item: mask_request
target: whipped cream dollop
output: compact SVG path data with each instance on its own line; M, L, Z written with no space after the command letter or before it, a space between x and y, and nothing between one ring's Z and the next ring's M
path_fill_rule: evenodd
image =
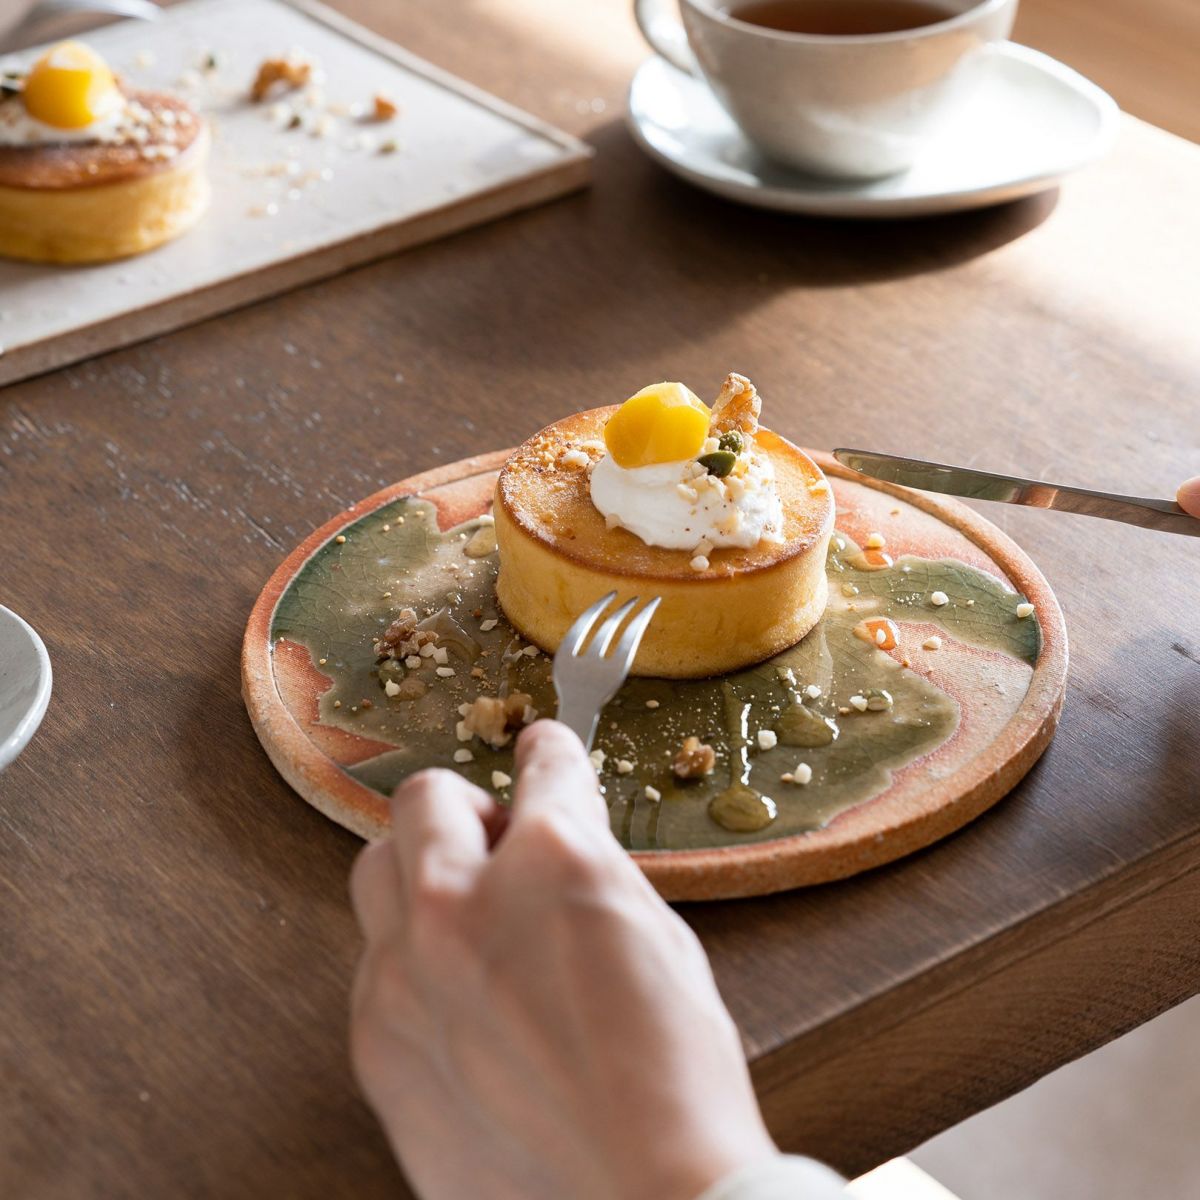
M764 539L782 541L783 514L770 458L751 451L746 457L746 469L741 475L718 478L693 459L626 469L619 466L608 453L591 468L590 497L610 527L623 527L647 544L668 549L706 552L706 547L753 547Z
M13 146L122 141L128 130L131 115L127 103L121 101L100 118L87 125L73 128L60 128L37 119L28 112L17 96L0 103L0 145Z

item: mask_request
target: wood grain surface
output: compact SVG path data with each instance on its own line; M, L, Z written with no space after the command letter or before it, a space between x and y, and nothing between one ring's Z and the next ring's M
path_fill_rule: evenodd
M810 445L856 444L1163 496L1199 465L1196 212L1200 201L1200 150L1128 119L1112 158L1052 194L992 212L869 227L747 212L685 188L641 158L619 122L625 81L642 53L623 4L356 0L343 10L415 51L588 138L598 150L591 192L0 392L0 597L41 629L55 662L56 691L41 732L0 782L0 1195L22 1197L395 1197L400 1176L349 1075L344 1032L349 975L359 946L344 889L357 842L299 800L276 774L256 741L239 698L238 643L251 602L288 547L349 503L397 478L524 435L565 411L612 400L664 375L709 388L733 367L757 379L786 435ZM989 509L1045 571L1066 609L1074 661L1057 740L1016 792L964 832L913 858L854 880L775 898L686 908L742 1032L769 1118L782 1142L854 1170L900 1151L1200 988L1200 649L1195 598L1200 565L1191 541L1057 514Z
M1188 0L1021 0L1012 37L1061 59L1108 90L1125 110L1148 122L1195 141L1200 141L1200 4Z

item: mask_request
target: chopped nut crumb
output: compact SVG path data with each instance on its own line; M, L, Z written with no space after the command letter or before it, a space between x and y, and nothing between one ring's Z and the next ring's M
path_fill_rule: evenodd
M526 723L526 713L531 710L531 695L519 692L514 692L505 697L478 696L471 704L462 721L457 724L456 731L459 740L466 741L473 735L495 748L500 748L512 741L512 731Z
M949 602L949 596L944 592L939 590L932 593L930 597L930 601L933 606L937 607L946 606Z
M1016 616L1020 619L1025 619L1032 615L1035 611L1035 607L1032 603L1024 602L1017 605L1015 610Z
M447 666L438 666L436 669L436 673L439 677L446 678L451 678L456 676L456 672L455 669Z
M399 111L398 105L383 93L376 93L373 98L372 111L372 118L377 121L387 121L396 116Z
M481 622L479 627L481 632L489 632L498 626L498 620L494 618L490 618Z
M717 435L736 430L750 438L758 431L758 421L761 411L761 401L753 384L745 377L736 373L730 373L725 379L720 393L712 406L712 416L710 424L710 434Z
M646 799L652 802L657 802L661 800L661 792L657 789L648 785L644 789L644 795Z
M390 679L385 681L384 688L386 695L390 697L394 697L398 695L400 691L400 685L395 681Z
M794 782L800 785L806 785L811 781L813 774L812 769L810 765L802 762L797 765L793 772L793 778Z
M873 532L869 534L865 543L865 548L870 549L881 549L886 546L886 539L880 532Z
M823 692L820 685L810 684L803 689L803 693L807 698L814 699L819 698Z
M865 696L856 694L850 697L848 701L850 707L857 711L862 712L867 710L868 706L868 702Z
M318 665L327 665L327 658L323 657L318 660Z
M261 63L250 91L251 99L255 102L260 102L273 92L299 89L308 83L312 74L312 63L301 59L289 56L285 58L268 58Z
M634 764L630 760L624 759L619 759L616 764L617 773L623 775L631 773L634 769Z
M424 695L428 689L424 681L414 676L408 676L400 682L398 697L403 700L415 700Z
M448 662L448 653L447 649L441 646L435 646L432 656L435 663L441 665L446 665Z
M942 639L937 636L931 636L925 640L922 644L923 649L930 651L935 651L940 649L942 645Z
M474 755L472 751L464 747L460 747L454 751L453 758L454 762L461 764L474 761Z
M606 758L606 753L600 749L596 749L589 753L589 758L593 765L598 771L602 769Z
M758 745L760 749L767 750L774 748L777 744L778 740L777 735L774 730L764 729L758 731L756 736Z
M563 451L558 458L558 466L569 469L578 469L585 468L591 465L591 457L581 449L570 447Z
M419 655L412 655L404 657L404 661L405 666L411 669L416 669L420 667L423 661Z
M484 677L485 673L483 668L476 666L471 669L470 673L471 677L478 679Z
M691 559L690 564L691 568L697 572L701 572L709 569L710 561L705 555L696 555Z
M645 707L649 709L656 709L661 706L659 701L654 699L650 699L645 702Z
M687 736L672 761L672 772L681 779L694 778L712 773L716 759L715 752L712 746L706 743L701 743L697 736Z
M491 782L493 787L498 790L508 787L512 782L511 776L499 770L494 770L491 775Z
M335 542L340 545L346 543L347 539L345 535L339 535L335 538Z
M374 651L378 658L407 659L418 654L426 658L434 653L439 634L432 630L418 628L418 616L414 609L406 607L399 612L384 632L374 643Z

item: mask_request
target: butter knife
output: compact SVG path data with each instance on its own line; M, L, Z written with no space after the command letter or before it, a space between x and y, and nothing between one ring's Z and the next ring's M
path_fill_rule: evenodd
M845 466L867 476L911 488L975 499L994 501L1092 516L1162 531L1200 537L1200 518L1189 515L1172 500L1145 498L1102 492L855 449L840 448L833 451L834 457Z

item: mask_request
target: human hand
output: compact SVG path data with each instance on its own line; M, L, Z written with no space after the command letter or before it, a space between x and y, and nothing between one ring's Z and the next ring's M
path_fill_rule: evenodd
M660 899L612 836L594 770L578 739L559 723L541 720L523 732L517 746L517 782L511 814L452 771L428 770L409 779L393 797L393 836L362 851L351 876L352 899L366 938L352 999L351 1050L356 1074L415 1190L425 1200L486 1196L491 1200L692 1200L729 1172L777 1154L762 1122L737 1031L717 991L705 953L689 927Z
M1177 503L1187 512L1196 517L1200 517L1200 475L1184 482L1179 488L1177 494Z

